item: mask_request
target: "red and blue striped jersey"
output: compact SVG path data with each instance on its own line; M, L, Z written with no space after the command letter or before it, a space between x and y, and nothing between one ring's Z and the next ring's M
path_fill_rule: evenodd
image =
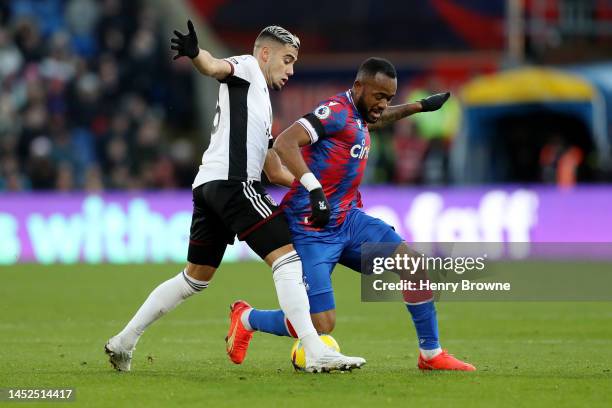
M307 165L320 182L331 206L331 216L328 227L334 227L342 224L349 210L355 207L361 207L361 199L358 189L364 173L370 147L370 137L367 125L355 106L350 90L329 98L319 105L313 112L306 115L296 122L304 127L311 139L311 144L302 148L302 154ZM282 201L282 205L292 225L298 224L305 230L317 230L308 225L305 219L311 212L308 192L297 179Z

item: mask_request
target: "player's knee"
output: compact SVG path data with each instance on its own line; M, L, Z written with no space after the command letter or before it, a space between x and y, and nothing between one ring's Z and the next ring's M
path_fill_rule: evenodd
M271 267L279 258L283 257L288 254L295 252L295 250L292 244L288 244L278 248L274 250L269 253L263 258L266 263Z
M318 313L311 315L314 326L318 333L323 334L330 334L334 330L335 326L335 311L330 311L326 312Z
M333 321L324 321L326 322L321 322L315 325L315 327L318 333L323 334L329 334L334 330L335 326L335 322Z
M186 268L186 274L190 276L190 277L199 281L211 281L217 268L207 265L199 265L188 262Z

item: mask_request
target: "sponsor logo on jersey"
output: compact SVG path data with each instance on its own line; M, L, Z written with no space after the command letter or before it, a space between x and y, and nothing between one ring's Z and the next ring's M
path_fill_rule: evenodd
M355 158L362 159L367 159L368 157L370 147L365 145L366 142L364 138L361 143L362 144L356 144L351 147L350 151L350 155Z

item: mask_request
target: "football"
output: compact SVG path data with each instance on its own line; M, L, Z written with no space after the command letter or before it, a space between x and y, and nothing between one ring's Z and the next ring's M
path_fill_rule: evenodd
M294 342L291 351L291 361L294 368L298 371L304 371L306 363L305 358L305 351L303 345L299 339ZM339 344L337 342L331 335L324 334L320 336L321 340L331 348L339 352L340 350Z

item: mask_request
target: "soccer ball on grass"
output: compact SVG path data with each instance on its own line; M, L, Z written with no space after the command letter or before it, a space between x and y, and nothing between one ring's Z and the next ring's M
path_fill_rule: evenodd
M291 350L291 361L294 368L298 371L304 371L306 363L305 352L302 342L299 339L295 341ZM336 341L332 336L325 334L319 336L323 342L331 348L338 352L340 351L340 347Z

